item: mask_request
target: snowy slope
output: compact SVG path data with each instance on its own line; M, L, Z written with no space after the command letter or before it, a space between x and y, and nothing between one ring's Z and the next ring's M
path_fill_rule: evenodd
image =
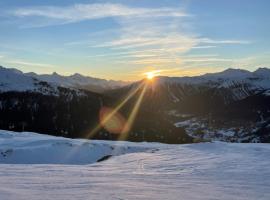
M170 199L208 200L212 199L227 200L231 199L238 200L252 200L256 199L265 200L270 199L270 172L269 168L270 162L269 158L270 148L268 144L232 144L219 142L183 145L169 145L154 143L107 142L87 141L88 145L96 143L96 147L88 147L87 153L90 158L97 154L97 149L104 152L107 147L117 145L122 148L132 148L129 152L122 151L118 156L114 156L105 161L84 165L70 165L64 164L60 165L44 164L40 165L30 164L0 164L0 199L9 200L24 200L33 199L38 200L51 199L58 200L91 199ZM29 133L17 133L1 131L0 137L1 151L8 149L13 149L9 156L21 152L37 151L38 153L34 156L20 153L20 157L13 157L13 163L21 163L20 159L28 160L37 156L43 157L45 148L54 148L54 153L50 153L51 157L59 153L59 149L64 148L66 142L73 145L83 145L86 141L82 140L73 140L61 138L56 138ZM79 157L85 150L67 151L67 156L72 152ZM43 150L38 151L41 147Z
M106 142L82 140L76 140L59 137L52 136L26 132L20 133L5 131L0 131L0 163L30 164L86 164L93 163L105 156L110 156L139 151L144 151L148 149L144 147L138 147L128 143L120 144L115 144L112 142Z

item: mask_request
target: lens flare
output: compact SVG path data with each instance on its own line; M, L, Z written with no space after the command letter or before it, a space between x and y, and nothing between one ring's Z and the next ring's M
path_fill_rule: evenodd
M115 112L114 109L107 107L102 107L99 114L99 118L101 126L105 128L108 132L112 133L117 134L121 133L124 127L126 127L126 121L124 117L118 112ZM113 116L112 114L113 112Z
M137 86L139 87L134 88L126 97L123 101L119 103L115 109L102 121L106 122L108 120L124 106L129 100L130 99L136 94L141 87L143 87L143 84L145 83L142 83ZM100 123L86 135L86 138L90 139L100 130L101 130L102 127Z
M131 112L119 137L118 140L124 140L128 137L128 133L134 122L139 110L141 104L146 91L147 85L144 85L144 86L134 106Z

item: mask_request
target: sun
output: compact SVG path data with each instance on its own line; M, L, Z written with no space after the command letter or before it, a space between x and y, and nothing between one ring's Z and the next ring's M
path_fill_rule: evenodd
M147 75L147 79L150 80L152 80L154 77L155 76L153 72L149 72L145 75Z
M160 75L161 70L152 70L154 71L149 71L142 74L145 76L148 81L152 81L155 77Z

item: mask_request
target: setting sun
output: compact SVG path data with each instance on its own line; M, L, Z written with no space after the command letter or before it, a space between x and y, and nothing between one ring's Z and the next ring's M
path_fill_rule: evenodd
M149 72L145 74L147 75L147 79L151 80L152 79L153 79L155 75L154 72Z
M145 72L144 74L148 80L152 80L154 77L159 75L160 71L161 70L157 70L153 71Z

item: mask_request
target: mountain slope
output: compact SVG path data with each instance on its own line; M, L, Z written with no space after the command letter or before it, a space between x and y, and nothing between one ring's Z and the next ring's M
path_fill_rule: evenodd
M100 113L102 109L107 107L114 108L122 99L118 96L113 97L106 94L102 94L83 90L60 86L55 83L40 82L49 86L55 85L56 94L44 93L42 92L45 87L40 90L29 88L22 82L23 90L16 91L16 87L7 90L3 90L0 94L0 128L15 131L32 131L41 133L74 138L108 139L117 140L122 135L113 133L101 127L92 133L91 133L100 123ZM178 129L165 118L162 118L161 115L155 115L155 117L149 117L146 121L145 117L138 117L138 119L131 128L128 134L123 139L133 141L154 141L168 143L188 143L193 141L191 137L185 134L184 129ZM126 122L134 106L131 101L126 107L118 112ZM12 86L13 81L16 76L15 72L11 70L8 77ZM32 82L36 80L20 72L20 76L28 80L31 85ZM124 97L128 95L127 92Z
M234 142L270 142L270 75L270 69L261 68L253 72L236 69L229 69L222 72L193 77L155 77L153 81L144 80L118 88L107 90L101 89L103 94L82 90L74 88L75 81L88 84L90 79L77 74L70 77L64 77L56 74L43 76L52 82L42 82L17 70L0 68L6 73L1 73L2 79L0 102L0 128L18 131L26 130L49 134L55 134L68 137L85 137L100 123L100 111L104 108L114 108L122 102L126 102L118 111L124 120L128 120L131 113L135 113L132 126L125 139L132 141L155 141L169 143L186 143L193 142L193 138L200 140L218 140ZM94 139L118 139L119 135L113 134L102 128L94 135ZM100 79L96 79L97 83L98 86ZM138 110L134 111L135 106Z
M157 77L152 81L145 80L147 87L141 106L142 118L146 113L150 113L148 117L155 116L162 118L168 119L178 127L184 128L190 136L202 139L218 140L234 142L270 142L270 95L269 97L270 89L270 69L264 68L260 68L254 72L250 72L245 70L229 69L219 73L210 74L194 77ZM111 96L120 96L126 93L133 88L139 87L143 82L139 82L127 87L111 91ZM133 99L134 103L142 91L142 88Z

